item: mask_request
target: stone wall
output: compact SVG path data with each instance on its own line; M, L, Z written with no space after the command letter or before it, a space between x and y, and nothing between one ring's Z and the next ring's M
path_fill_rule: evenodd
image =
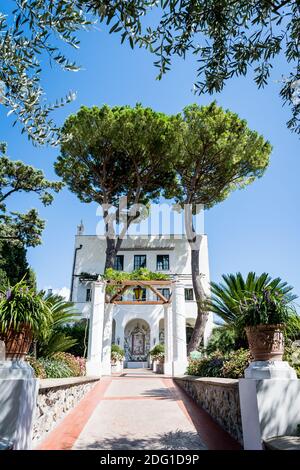
M52 430L71 409L75 407L78 403L93 387L100 378L88 377L72 377L74 378L58 379L44 379L40 380L39 390L36 410L33 425L33 446L34 446L43 439L48 432Z
M239 398L238 380L221 378L202 378L189 376L177 377L173 380L182 388L205 410L210 414L212 418L230 434L234 438L243 445L243 440L240 405Z

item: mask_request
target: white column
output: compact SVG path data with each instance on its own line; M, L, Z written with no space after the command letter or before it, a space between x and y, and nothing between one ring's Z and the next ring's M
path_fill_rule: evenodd
M113 304L107 304L105 308L104 316L103 339L102 362L102 375L111 375L111 353L112 331L112 322Z
M173 327L172 308L171 304L164 304L164 340L165 352L164 373L167 375L173 375Z
M102 370L102 355L103 335L104 317L105 295L105 283L102 281L97 281L92 283L92 295L91 310L89 324L88 356L86 367L86 371L87 375L101 376Z
M185 301L184 292L184 284L177 280L174 285L173 292L173 303L172 301L173 318L174 355L173 364L173 375L183 375L186 371L188 362L187 359L186 331Z

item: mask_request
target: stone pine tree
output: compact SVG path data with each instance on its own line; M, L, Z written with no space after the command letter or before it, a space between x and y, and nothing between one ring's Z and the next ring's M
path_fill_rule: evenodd
M177 117L169 117L162 113L156 112L149 108L143 108L140 104L133 108L125 106L111 108L106 105L100 108L96 107L88 108L83 106L77 114L69 117L62 128L63 140L61 147L61 153L55 165L56 172L64 181L72 192L76 194L83 203L96 202L102 206L105 225L106 247L106 256L105 269L113 267L116 255L121 246L124 237L130 225L145 216L139 205L146 207L152 201L157 201L163 188L171 184L174 177L174 172L168 159L169 149L174 147L178 134L176 127ZM126 198L126 208L120 205L120 198ZM116 235L115 222L119 225L120 232Z
M202 340L208 315L206 298L201 279L201 265L199 268L199 255L201 243L201 236L194 231L193 216L197 211L197 204L209 208L226 199L233 190L243 188L258 178L262 176L268 165L271 148L271 144L255 131L249 129L246 121L239 118L237 114L224 110L213 103L208 106L191 105L184 109L181 126L177 127L181 140L181 150L176 149L173 162L177 177L175 186L166 189L166 197L173 198L185 209L185 226L187 237L191 247L191 267L193 286L198 307L198 313L194 330L188 348L189 352L197 348Z

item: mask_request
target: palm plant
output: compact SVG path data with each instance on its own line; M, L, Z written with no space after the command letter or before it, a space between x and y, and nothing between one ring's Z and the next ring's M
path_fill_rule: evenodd
M249 272L245 280L241 273L226 275L222 276L223 282L219 284L212 282L211 287L212 296L210 302L210 309L224 320L227 325L235 330L239 336L244 336L244 329L246 322L252 320L254 324L265 323L271 322L273 318L285 318L288 324L295 313L292 307L292 302L298 297L292 293L292 287L278 277L273 280L269 274L265 273L258 276L255 272ZM295 326L300 324L294 321Z
M11 329L17 332L25 326L30 329L32 334L35 338L44 336L51 324L52 318L49 306L41 294L38 294L34 288L29 286L26 281L23 279L13 286L9 286L6 288L0 289L0 332L5 335Z
M38 341L36 347L37 356L50 357L59 352L64 352L68 350L76 344L77 344L77 340L63 332L61 328L67 323L77 321L77 313L72 302L67 302L60 296L56 294L46 295L44 293L44 299L50 311L52 322L46 336Z

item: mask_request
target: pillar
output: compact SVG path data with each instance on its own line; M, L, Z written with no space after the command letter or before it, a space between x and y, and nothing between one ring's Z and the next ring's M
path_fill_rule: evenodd
M173 287L173 300L172 304L173 318L173 342L174 346L173 357L173 375L181 375L185 373L188 365L187 356L186 333L185 299L184 294L184 284L179 281L181 280L176 280Z
M34 372L30 365L25 361L19 360L6 361L0 359L0 436L12 443L14 450L30 450L32 447L32 431L39 387L39 380L34 377Z
M86 375L101 376L102 372L102 357L103 337L104 317L105 295L105 282L101 281L96 281L92 283L92 295L91 310L89 324L88 353L88 357L86 367Z
M164 304L164 340L165 352L164 373L167 375L173 375L173 327L172 308L171 304Z
M105 308L104 315L103 338L102 361L102 375L111 375L111 354L112 332L112 324L113 304L107 304Z

